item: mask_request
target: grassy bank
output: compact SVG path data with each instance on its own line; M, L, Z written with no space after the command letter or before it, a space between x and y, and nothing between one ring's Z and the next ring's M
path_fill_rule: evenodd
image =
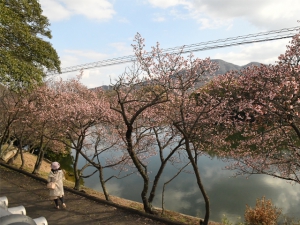
M187 224L188 225L194 225L199 224L199 218L194 217L167 210L165 210L163 217L167 218L171 220ZM112 201L115 203L123 206L132 208L138 210L143 211L143 206L141 203L129 200L114 196L111 196ZM32 154L28 153L24 153L24 158L25 162L24 167L23 169L28 172L32 172L36 161L36 156ZM42 163L39 174L40 177L47 179L48 175L50 171L50 163L44 160ZM81 186L81 190L85 191L86 193L90 195L101 199L105 199L103 193L94 190L86 187L85 186ZM64 184L64 185L70 188L74 188L74 183L70 181L66 180L65 179ZM14 162L14 166L19 167L21 164L21 160L19 156ZM213 225L219 225L222 223L211 222L208 224ZM155 208L158 213L161 213L161 210L159 208Z

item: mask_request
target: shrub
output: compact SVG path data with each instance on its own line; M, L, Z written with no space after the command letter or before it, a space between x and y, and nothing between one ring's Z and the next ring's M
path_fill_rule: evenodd
M225 214L223 214L222 221L222 225L233 225L228 219Z
M281 213L281 209L276 208L272 203L271 200L266 200L263 196L262 199L257 199L255 208L252 209L252 208L247 205L246 204L245 217L245 221L247 225L276 225L277 223L278 217L279 217Z

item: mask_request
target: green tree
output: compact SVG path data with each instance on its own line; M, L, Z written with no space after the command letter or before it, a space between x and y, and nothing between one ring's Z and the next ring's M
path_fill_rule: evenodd
M46 71L56 71L60 72L60 61L56 51L46 39L52 39L51 32L48 28L50 24L47 18L42 15L42 10L38 0L0 0L0 83L13 89L22 88L29 88L42 82Z

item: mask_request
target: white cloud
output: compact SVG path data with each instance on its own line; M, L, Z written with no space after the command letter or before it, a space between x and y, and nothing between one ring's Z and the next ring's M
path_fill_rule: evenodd
M153 19L154 22L162 22L166 20L164 16L156 15L155 15Z
M207 17L212 21L218 20L222 20L227 23L236 18L242 18L259 28L266 29L277 29L287 27L296 26L299 13L300 9L300 2L297 0L288 0L284 1L264 0L266 1L254 0L243 1L235 0L225 0L221 1L213 0L194 0L193 3L193 8L190 9L194 14L197 13L201 19L203 13Z
M93 51L74 50L70 50L66 49L68 50L64 50L60 57L61 61L61 68L72 67L72 66L81 65L85 63L100 61L104 59L108 58L108 55L101 53ZM90 87L94 87L92 83L90 84L88 83L90 79L95 73L95 71L91 70L84 70L82 76L82 81L86 86ZM67 73L60 75L63 79L66 79L77 76L80 73L78 69L78 71Z
M78 70L74 72L63 73L63 74L59 76L63 79L66 79L77 76L80 72L79 71L80 68L83 68L85 63L92 64L87 67L92 67L88 69L83 69L82 79L81 82L85 85L90 88L99 86L104 85L108 85L112 82L115 82L115 79L124 72L126 67L128 67L132 63L127 63L105 67L96 67L97 62L108 59L129 55L133 55L132 47L123 42L116 42L109 44L113 49L111 54L106 54L90 50L64 49L60 54L61 64L61 68L71 67L78 66Z
M273 204L278 207L284 209L284 213L295 207L298 203L300 199L300 192L299 194L300 189L299 185L293 185L281 179L275 178L268 176L263 179L263 183L264 182L272 187L276 187L277 190L282 190L282 192L278 195L277 200L275 197Z
M117 20L121 23L124 23L129 24L130 22L128 19L123 17L124 18L120 18Z
M83 84L90 88L96 87L104 85L108 85L111 83L115 83L116 78L124 72L126 66L131 65L129 64L119 64L121 65L116 65L107 67L103 67L88 69L84 70L82 80L81 80Z
M299 20L300 3L299 0L288 0L284 1L264 0L265 1L257 0L221 0L167 0L163 1L157 0L147 0L151 5L165 9L171 7L171 11L176 7L183 7L188 10L188 16L198 21L202 29L211 28L215 28L223 26L229 26L233 23L234 19L243 19L256 27L263 30L278 29L287 27L298 26L297 20Z
M61 67L63 68L78 65L82 65L80 64L98 61L105 59L107 59L109 56L105 54L93 51L73 50L72 50L67 49L63 51L60 57L61 61Z
M126 67L131 65L131 63L123 63L125 64L121 64L107 67L96 67L88 69L84 69L82 75L81 82L89 88L92 88L104 85L108 85L112 82L113 83L115 83L116 78L124 72ZM85 59L77 55L65 55L61 58L62 64L62 68L68 67L71 66L80 65L84 64L81 62ZM63 80L76 77L80 72L78 71L80 70L72 72L64 73L57 76L62 78ZM101 59L93 59L86 62L90 62L101 61Z
M84 70L82 74L82 79L86 79L90 78L90 70Z
M69 18L73 15L82 15L90 19L94 19L100 21L106 20L111 18L115 13L113 6L108 0L84 0L86 1L78 0L40 0L41 5L45 15L49 18L50 21L58 21Z
M200 25L200 29L213 29L218 28L222 26L226 26L228 27L232 26L232 20L228 20L216 19L216 18L212 20L211 18L207 18L203 17L198 18L198 13L193 13L193 16L197 21Z
M261 43L257 43L249 45L245 45L237 47L232 47L232 51L231 51L227 53L217 53L214 55L210 57L213 59L221 59L241 66L247 64L251 62L258 62L266 64L273 64L278 60L278 56L286 51L286 44L287 46L289 40L285 39L282 39L282 40L266 42Z
M111 43L110 46L112 46L114 49L118 51L118 55L126 56L127 55L133 55L133 51L131 46L126 43L122 42L114 42L116 43Z
M65 54L60 57L61 63L61 68L69 67L71 66L78 65L79 62L80 64L80 59L77 57L73 55Z
M58 21L62 20L67 19L71 16L72 13L57 1L41 0L40 3L42 7L44 16L47 16L50 21Z
M104 59L108 57L108 55L106 54L101 53L93 51L74 50L64 50L64 53L69 54L75 55L75 56L88 59L95 60L99 60L97 61Z
M175 8L172 8L169 13L170 16L176 19L178 19L185 20L190 18L190 15L189 15L182 11Z
M188 201L189 200L185 198L190 195L194 195L195 196L199 191L196 186L189 189L190 190L181 191L177 188L169 187L169 189L167 185L165 192L165 198L164 196L165 206L168 210L177 211L177 212L182 210L185 209L192 207L192 203ZM158 199L161 199L161 194L159 193L157 193L155 203L158 207L161 207L161 202L158 201ZM172 184L173 183L169 184L172 185Z
M185 5L189 3L185 0L163 0L165 1L157 0L148 0L151 5L156 6L154 7L166 8L179 5Z
M120 192L121 194L124 188L119 184L117 183L113 183L111 182L106 184L107 188L109 191L111 193L115 195L120 195Z

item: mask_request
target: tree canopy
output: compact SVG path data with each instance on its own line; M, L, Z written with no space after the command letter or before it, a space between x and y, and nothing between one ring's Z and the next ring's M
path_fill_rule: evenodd
M45 75L45 70L55 70L60 72L60 61L56 51L46 39L52 39L51 32L48 28L50 24L47 17L43 16L41 7L38 0L0 0L0 75L0 83L11 88L26 88L41 83Z

